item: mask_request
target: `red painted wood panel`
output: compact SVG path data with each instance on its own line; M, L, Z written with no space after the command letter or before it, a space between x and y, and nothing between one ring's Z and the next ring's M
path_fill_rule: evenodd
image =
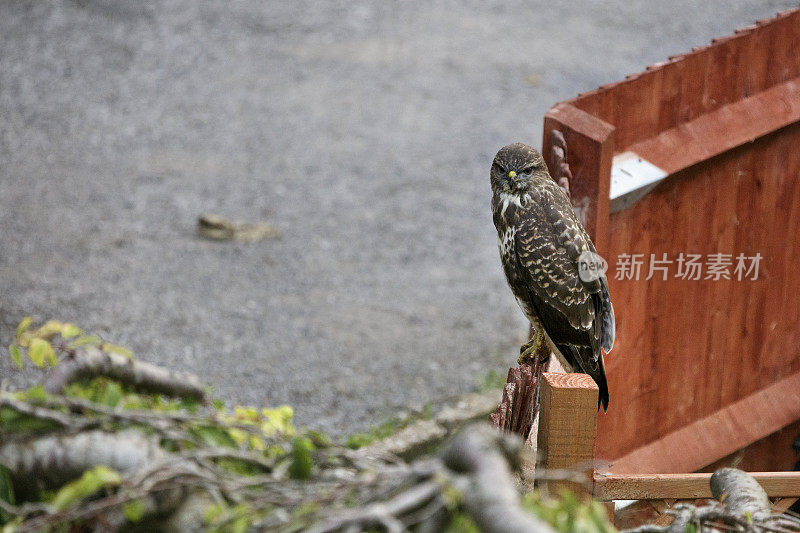
M608 276L617 319L617 343L606 361L611 398L609 412L598 417L597 457L612 460L654 442L800 370L800 247L796 233L800 227L800 126L795 92L800 83L800 10L790 11L636 74L554 107L545 119L546 155L552 128L567 132L574 190L588 196L589 230L610 266ZM672 174L635 205L609 216L607 206L611 155L633 148ZM676 264L670 264L670 278L645 280L650 253L659 258L665 253L673 261L680 254L732 254L731 280L683 280L675 278ZM614 279L619 254L643 254L641 280ZM737 254L753 255L762 255L758 279L737 281L732 273ZM585 155L577 157L575 147L585 150Z
M633 143L643 140L733 102L760 92L767 88L800 76L800 42L797 37L800 26L800 11L793 10L782 13L773 19L762 21L731 36L715 40L710 46L698 48L689 53L672 57L669 61L655 65L620 82L608 84L568 102L573 105L611 124L616 127L615 150L620 153Z
M604 253L611 266L609 281L618 323L617 345L606 361L612 402L608 415L599 417L598 454L611 459L686 425L800 369L800 317L798 299L800 292L800 256L795 237L800 215L800 190L796 187L800 169L800 126L794 126L688 169L656 189L631 208L611 215L609 244ZM758 280L683 280L679 279L615 280L615 258L624 253L676 257L680 253L724 253L762 256Z

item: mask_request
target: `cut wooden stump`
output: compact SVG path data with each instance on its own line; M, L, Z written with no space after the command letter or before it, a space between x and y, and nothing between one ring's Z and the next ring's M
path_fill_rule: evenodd
M494 413L490 415L490 423L506 432L518 434L527 442L539 407L539 391L542 375L549 362L549 357L534 357L533 360L509 369L507 380L502 397L501 402Z
M536 382L535 369L530 365L524 364L509 369L507 380L503 393L501 402L494 413L490 415L490 420L493 425L507 432L518 434L526 440L531 429L536 405Z

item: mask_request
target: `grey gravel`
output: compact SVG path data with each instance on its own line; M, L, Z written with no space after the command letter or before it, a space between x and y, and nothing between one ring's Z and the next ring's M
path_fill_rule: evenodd
M519 139L539 146L543 113L553 104L791 6L797 2L736 0L655 2L631 1L550 2L513 0L448 1L247 1L5 0L0 3L0 229L0 372L17 385L38 379L36 372L13 372L5 348L19 319L26 314L74 321L134 350L140 358L197 373L230 402L294 405L298 421L339 435L363 428L401 408L469 391L489 370L509 367L526 328L502 277L488 205L490 158L500 146ZM193 234L197 217L210 211L237 220L270 222L282 232L282 239L249 244L205 242Z

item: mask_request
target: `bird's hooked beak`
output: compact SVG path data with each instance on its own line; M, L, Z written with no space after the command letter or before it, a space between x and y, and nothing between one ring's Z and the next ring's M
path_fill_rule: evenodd
M511 179L512 188L516 188L519 182L517 179L518 174L514 171L510 171L507 176Z

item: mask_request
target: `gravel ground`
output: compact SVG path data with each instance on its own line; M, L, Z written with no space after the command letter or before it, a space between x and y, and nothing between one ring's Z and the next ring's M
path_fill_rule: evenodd
M487 371L510 366L526 326L503 280L488 206L490 158L500 146L519 139L540 146L542 116L551 105L797 4L789 1L722 0L706 2L591 1L587 2L497 1L239 1L235 2L87 0L2 0L0 8L0 339L5 347L18 320L26 314L74 321L136 351L138 357L197 372L231 402L294 405L299 422L339 434L361 429L401 408L468 391ZM250 244L208 242L194 236L196 218L213 211L234 219L270 221L284 233L282 239ZM2 347L0 373L16 384L33 378L14 372Z

